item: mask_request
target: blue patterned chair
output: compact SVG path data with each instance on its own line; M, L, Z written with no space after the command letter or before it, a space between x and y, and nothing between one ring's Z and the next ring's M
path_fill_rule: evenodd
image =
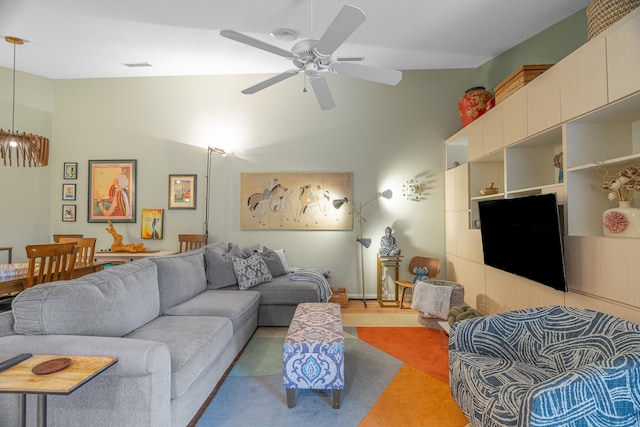
M640 426L640 325L603 313L584 309L554 306L520 310L457 322L451 326L449 344L450 388L453 397L473 427L514 426Z

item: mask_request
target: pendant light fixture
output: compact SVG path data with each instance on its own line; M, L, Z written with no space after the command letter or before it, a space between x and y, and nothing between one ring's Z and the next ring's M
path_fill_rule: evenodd
M20 45L24 44L24 40L16 37L6 36L5 40L9 43L13 44L13 65L12 120L10 132L0 128L0 159L2 159L5 166L27 166L32 167L47 166L48 162L49 143L49 139L36 134L15 131L15 94L16 86L15 82L16 76L16 45Z

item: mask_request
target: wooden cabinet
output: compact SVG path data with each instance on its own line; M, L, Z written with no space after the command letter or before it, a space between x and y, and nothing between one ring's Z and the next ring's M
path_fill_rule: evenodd
M501 103L502 111L502 126L503 146L508 146L527 137L527 113L526 90L520 90L510 96Z
M468 161L474 160L480 157L484 154L483 136L483 132L484 121L477 119L470 124L466 126L465 130L466 130L468 146Z
M483 127L483 154L490 154L503 148L503 123L502 106L499 105L484 114Z
M527 134L532 135L557 125L561 122L560 95L559 68L555 66L549 69L535 79L523 88L526 92L527 110Z
M608 100L607 93L607 80L605 38L597 38L574 52L557 65L560 83L561 120L565 122L606 104Z
M608 101L612 102L630 94L640 90L640 14L636 13L628 17L628 20L617 26L606 33L607 70L608 80Z

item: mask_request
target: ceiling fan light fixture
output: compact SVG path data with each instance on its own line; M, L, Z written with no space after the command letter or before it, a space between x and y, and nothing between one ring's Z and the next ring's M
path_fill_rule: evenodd
M292 29L282 28L278 28L271 31L268 35L273 39L285 42L289 42L293 41L297 39L299 35L298 31Z

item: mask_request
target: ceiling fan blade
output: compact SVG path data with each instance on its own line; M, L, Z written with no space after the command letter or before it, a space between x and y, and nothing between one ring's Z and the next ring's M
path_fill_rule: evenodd
M336 17L316 44L314 51L320 56L330 56L366 19L366 16L362 10L354 6L349 5L345 5L340 11Z
M396 85L402 80L402 71L372 67L359 64L347 63L333 63L329 69L336 74L390 85Z
M336 106L335 105L334 101L326 79L320 74L315 74L309 79L319 104L322 110L328 110Z
M232 30L222 30L219 35L259 49L290 59L293 59L294 56L291 52L261 41L251 37L245 35Z
M261 82L246 89L242 90L242 93L247 94L252 94L269 87L275 84L294 76L300 72L300 70L289 70L282 73Z

